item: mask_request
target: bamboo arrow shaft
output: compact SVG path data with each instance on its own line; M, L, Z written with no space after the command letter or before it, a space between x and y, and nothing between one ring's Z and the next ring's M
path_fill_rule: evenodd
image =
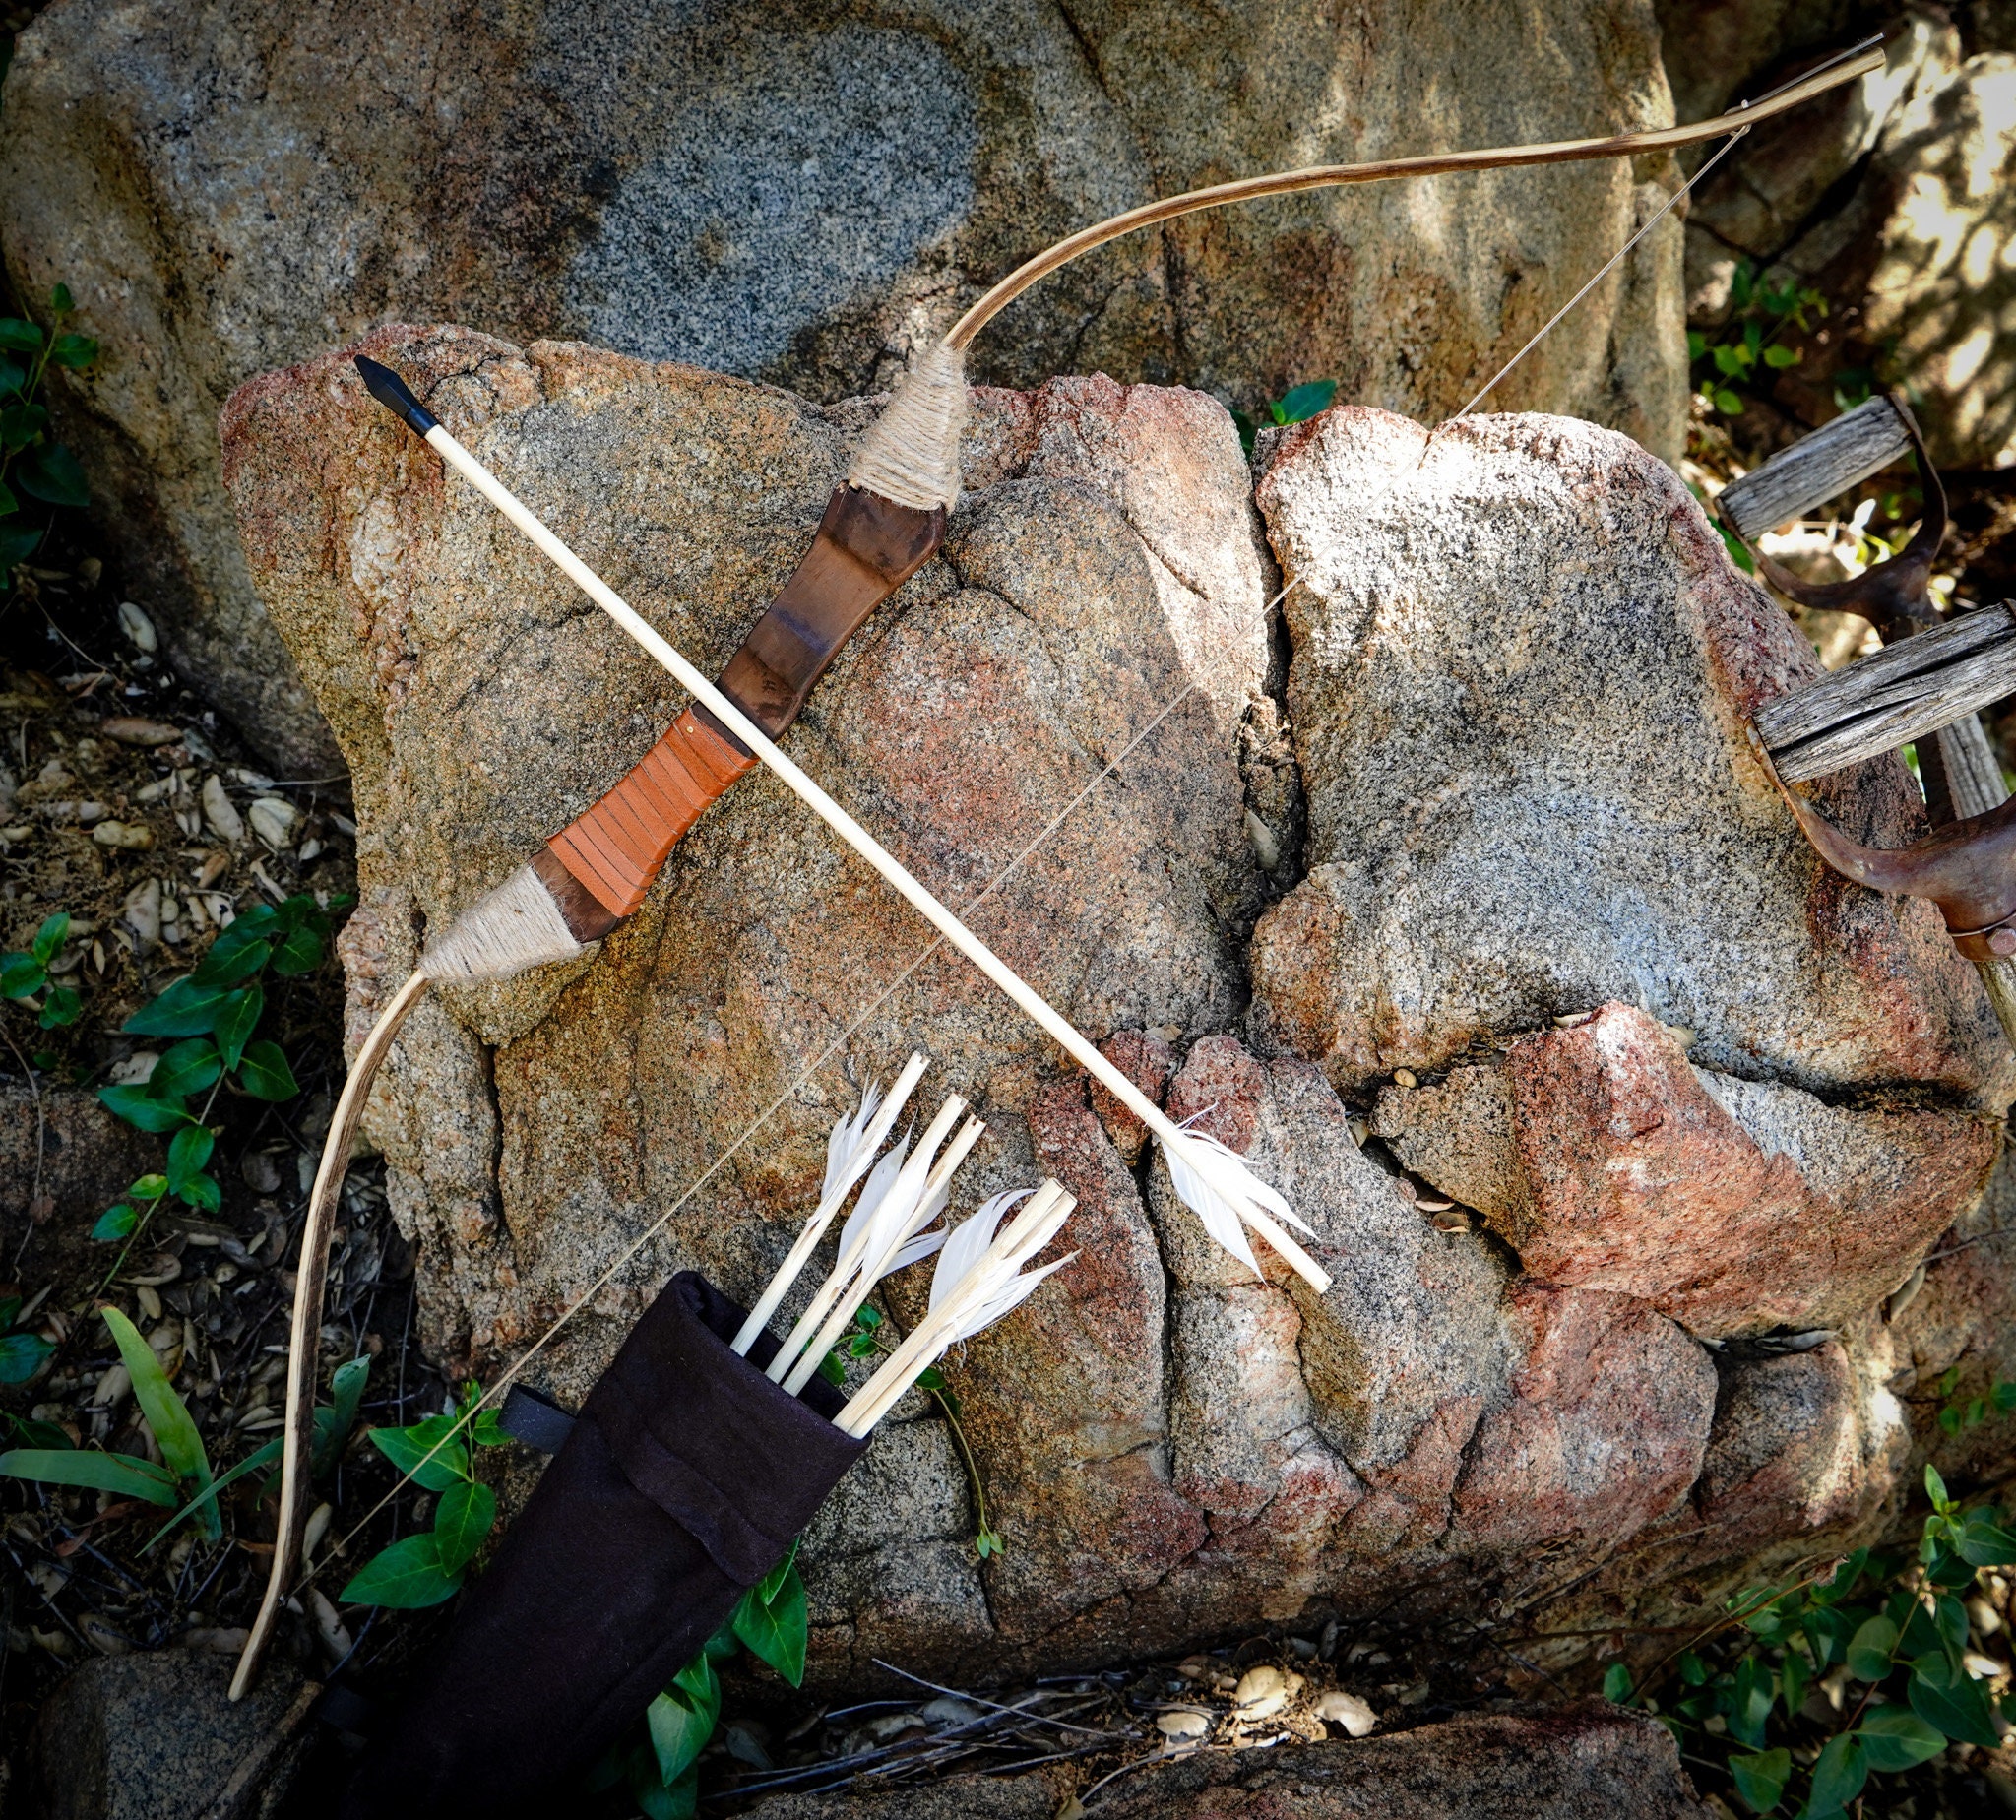
M1184 1133L1122 1073L763 732L740 709L639 614L445 427L435 422L424 439L771 771L1022 1011L1165 1143L1182 1144ZM1321 1294L1330 1287L1330 1276L1272 1220L1254 1211L1246 1222Z

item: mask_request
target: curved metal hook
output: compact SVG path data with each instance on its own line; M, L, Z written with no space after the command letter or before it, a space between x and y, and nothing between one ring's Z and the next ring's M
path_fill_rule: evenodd
M1818 855L1840 875L1883 893L1923 898L1937 905L1955 946L1972 961L1990 961L2016 955L2016 797L1984 814L1950 823L1910 847L1890 850L1863 846L1839 832L1781 781L1767 749L1753 727L1749 732L1752 748Z
M1932 566L1948 527L1948 506L1942 483L1927 456L1918 424L1902 397L1893 391L1885 395L1907 432L1926 491L1925 510L1919 529L1902 551L1848 581L1825 584L1807 583L1746 541L1759 570L1774 589L1808 608L1856 612L1873 621L1886 643L1941 622L1930 601L1927 587Z

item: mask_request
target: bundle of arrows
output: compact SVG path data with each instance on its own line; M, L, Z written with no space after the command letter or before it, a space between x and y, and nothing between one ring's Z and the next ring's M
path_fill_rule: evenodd
M1173 1189L1217 1244L1257 1276L1256 1236L1317 1296L1332 1280L1289 1228L1313 1236L1284 1196L1228 1148L1175 1122L924 887L778 744L847 638L936 552L959 495L966 353L977 332L1027 287L1097 245L1189 213L1307 189L1515 166L1642 157L1744 131L1881 65L1882 50L1865 44L1758 101L1691 127L1273 173L1165 199L1081 231L1031 259L982 295L942 340L920 350L884 412L863 436L796 572L714 681L676 651L383 365L357 358L362 385L662 664L694 699L643 761L531 860L435 934L360 1047L330 1127L304 1228L289 1358L281 1513L267 1593L232 1686L247 1687L297 1571L326 1255L343 1170L373 1075L429 983L503 978L577 956L638 910L673 847L714 799L760 762L1157 1140ZM922 1069L915 1060L889 1092L836 1130L826 1188L782 1272L746 1315L694 1277L678 1277L630 1337L457 1623L449 1651L459 1663L512 1661L515 1586L574 1584L602 1628L579 1657L583 1708L564 1729L568 1750L588 1754L617 1709L634 1717L671 1668L662 1640L689 1635L667 1617L667 1599L701 1614L762 1578L907 1386L933 1356L1015 1306L1054 1268L1022 1269L1054 1235L1072 1204L1056 1183L989 1204L950 1233L930 1227L981 1128L949 1099L919 1139L877 1155ZM843 1407L816 1373L828 1346L880 1277L935 1250L940 1258L928 1311L874 1379ZM419 1700L407 1754L456 1751L459 1768L411 1784L468 1796L473 1717L491 1680L472 1668L456 1727ZM543 1561L540 1549L580 1543L567 1526L598 1498L632 1591L611 1604L612 1572L590 1588ZM766 1329L857 1185L832 1269L782 1343ZM1514 358L1515 365L1698 181L1705 164ZM501 1689L480 1731L491 1736L527 1691ZM521 1803L547 1785L529 1767L507 1793Z
M386 1730L372 1740L345 1796L345 1820L516 1812L616 1737L696 1656L750 1588L773 1570L879 1423L936 1358L1009 1312L1076 1254L1025 1269L1057 1235L1076 1204L1056 1182L992 1197L957 1225L941 1224L958 1170L985 1130L953 1095L921 1134L887 1143L926 1066L915 1054L885 1096L873 1089L832 1130L821 1196L791 1251L747 1316L704 1280L682 1272L647 1313L588 1399L491 1566L459 1607L449 1636ZM871 1377L846 1400L816 1372L838 1331L882 1279L935 1255L925 1313ZM782 1344L763 1321L786 1297L851 1195L832 1268Z

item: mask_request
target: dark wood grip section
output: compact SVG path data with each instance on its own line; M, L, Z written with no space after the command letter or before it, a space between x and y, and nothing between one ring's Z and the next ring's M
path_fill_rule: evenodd
M719 687L773 739L788 727L849 636L938 549L945 532L945 513L903 506L845 483L830 497L815 541L782 592L721 674ZM625 779L552 841L534 864L578 941L595 940L636 910L673 847L704 809L757 761L698 704L687 707L662 740Z
M615 920L628 916L640 906L668 853L705 808L757 762L709 724L689 705L647 755L615 787L548 843L548 850Z

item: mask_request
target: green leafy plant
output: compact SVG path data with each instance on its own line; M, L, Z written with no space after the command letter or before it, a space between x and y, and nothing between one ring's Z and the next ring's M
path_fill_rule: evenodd
M1951 1436L1981 1424L1991 1414L2005 1414L2016 1409L2016 1381L1997 1380L1984 1397L1962 1398L1956 1395L1961 1369L1956 1364L1938 1379L1937 1391L1942 1401L1936 1418L1940 1427Z
M1308 420L1329 408L1334 401L1338 388L1337 380L1319 380L1297 385L1268 406L1269 420L1276 426L1284 426ZM1255 444L1257 427L1253 419L1244 412L1234 409L1231 414L1245 453L1250 460Z
M0 957L0 995L38 1010L39 1027L46 1030L70 1025L82 1014L81 997L73 987L51 984L49 972L68 936L72 920L67 912L58 911L42 921L27 952L8 953ZM34 996L44 994L37 1005Z
M24 1299L18 1294L0 1298L0 1385L16 1385L28 1382L37 1374L55 1349L49 1341L17 1325ZM45 1431L52 1424L32 1424ZM16 1418L11 1418L20 1426L29 1426Z
M332 1474L354 1424L368 1381L369 1356L359 1356L337 1368L332 1381L332 1403L314 1409L310 1471L313 1481L323 1481ZM259 1471L278 1468L284 1454L284 1438L277 1435L215 1479L212 1486L168 1520L143 1547L142 1553L154 1547L196 1508L196 1503L218 1495L241 1478ZM254 1495L253 1504L263 1503L278 1485L279 1474L273 1471Z
M1796 1820L1837 1820L1860 1797L1870 1775L1910 1770L1961 1742L1994 1750L1999 1742L1996 1703L1969 1661L1969 1615L1959 1597L1981 1570L2016 1564L2016 1538L1992 1506L1963 1512L1929 1464L1923 1477L1933 1511L1925 1518L1915 1562L1902 1563L1860 1548L1831 1569L1786 1586L1750 1589L1730 1602L1729 1626L1748 1633L1732 1666L1718 1670L1696 1645L1666 1659L1636 1687L1623 1663L1613 1663L1605 1676L1606 1695L1656 1710L1695 1762L1719 1750L1738 1798L1757 1816L1786 1813L1803 1765L1807 1784ZM1815 1721L1807 1695L1816 1684L1826 1687L1836 1720ZM1663 1708L1647 1698L1670 1667L1681 1686ZM1817 1725L1827 1733L1815 1752L1799 1728Z
M119 1309L107 1307L100 1309L130 1379L135 1400L162 1457L161 1462L91 1449L53 1448L16 1449L0 1455L0 1474L44 1483L85 1487L179 1509L176 1520L192 1515L208 1538L216 1538L222 1533L210 1465L197 1425L151 1347ZM185 1493L195 1493L184 1505Z
M57 507L83 507L89 503L89 488L83 471L70 450L47 437L48 412L37 398L50 365L77 371L90 367L99 351L96 341L64 328L76 307L67 285L57 284L48 298L52 327L47 334L33 321L0 317L0 573L9 573L36 550L47 529L28 522L21 495Z
M795 1539L784 1559L739 1600L731 1616L648 1708L641 1736L608 1752L591 1779L598 1790L623 1783L650 1820L691 1820L697 1809L699 1759L718 1724L723 1694L716 1665L729 1662L744 1648L795 1687L801 1684L809 1634L807 1599L795 1562Z
M459 1592L471 1563L491 1532L496 1516L495 1493L475 1476L473 1446L497 1447L510 1443L493 1410L478 1410L481 1392L473 1382L466 1385L455 1410L404 1427L373 1427L368 1438L395 1468L437 1495L432 1529L404 1538L379 1552L346 1584L340 1598L345 1602L410 1609L439 1604Z
M308 973L321 963L327 948L332 912L348 900L337 900L325 910L307 894L297 894L279 906L259 905L240 915L219 934L198 966L126 1021L125 1034L182 1038L161 1054L145 1084L102 1087L96 1097L117 1116L147 1133L171 1134L165 1172L143 1175L95 1222L91 1237L103 1242L132 1242L170 1196L200 1214L215 1214L221 1205L221 1187L208 1169L217 1136L204 1119L224 1084L255 1099L284 1102L300 1091L280 1044L255 1035L267 1004L261 975L290 976ZM200 1111L188 1102L204 1095Z
M1741 413L1746 401L1739 387L1754 385L1760 371L1781 371L1799 364L1805 349L1792 345L1787 336L1809 333L1813 320L1828 315L1828 305L1819 291L1791 282L1777 287L1760 281L1755 263L1745 259L1737 265L1732 281L1732 318L1715 340L1701 330L1688 332L1688 349L1703 399L1717 411L1730 417Z
M1006 1541L989 1524L982 1477L963 1425L960 1402L936 1365L926 1367L915 1379L916 1387L930 1396L946 1421L965 1469L974 1502L976 1522L975 1550L981 1561L1004 1554ZM881 1312L868 1303L859 1307L841 1349L850 1359L894 1352ZM821 1374L837 1386L844 1382L844 1367L838 1354L830 1352L820 1365Z

